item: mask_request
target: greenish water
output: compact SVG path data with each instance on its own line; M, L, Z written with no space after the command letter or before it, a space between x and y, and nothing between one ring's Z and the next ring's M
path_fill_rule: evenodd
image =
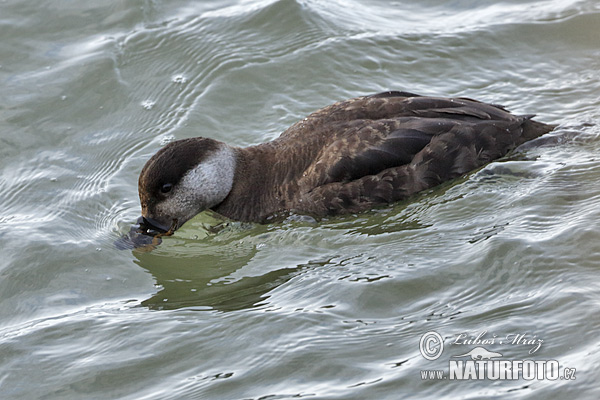
M317 1L178 1L28 2L8 0L0 4L0 320L0 399L283 399L598 398L600 307L600 128L600 5L595 1ZM541 121L558 124L556 131L507 158L407 202L360 215L314 222L298 219L267 225L225 223L215 215L201 214L151 252L117 250L112 244L138 218L137 177L144 162L168 140L204 135L241 146L269 140L310 112L338 100L393 88L429 95L467 96L506 106L518 114L536 113ZM557 360L562 368L576 368L576 379L457 380L421 378L421 370L448 370L450 362L477 345L453 344L462 332L472 339L483 332L496 343L482 346L503 355L503 360ZM444 338L444 352L436 361L425 360L419 349L420 338L431 330ZM544 342L536 352L528 354L533 345L506 343L517 334Z

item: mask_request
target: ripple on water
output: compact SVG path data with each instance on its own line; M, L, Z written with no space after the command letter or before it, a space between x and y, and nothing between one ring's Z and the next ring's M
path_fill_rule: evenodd
M3 3L5 37L0 77L6 93L0 100L0 237L3 253L0 268L0 363L6 373L1 385L17 398L81 398L82 393L118 398L263 398L267 397L396 398L400 392L421 398L556 397L594 392L597 368L598 244L598 116L598 3L593 1L461 2L310 1L168 2L29 5L23 2ZM430 94L463 95L505 105L518 113L538 113L538 119L561 124L553 134L519 153L403 203L364 214L314 221L293 217L279 224L263 225L228 223L208 214L199 216L151 252L114 250L111 243L138 218L137 176L146 159L167 141L204 134L240 146L269 140L313 110L346 97L389 89L401 89ZM464 382L459 385L419 380L419 370L432 368L417 350L421 334L436 329L449 341L459 332L532 333L545 340L539 356L578 368L577 382ZM526 350L505 347L499 351L513 359L522 359ZM446 355L459 353L450 345Z

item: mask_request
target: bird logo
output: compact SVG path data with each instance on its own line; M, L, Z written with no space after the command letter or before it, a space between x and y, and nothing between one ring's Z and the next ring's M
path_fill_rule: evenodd
M454 357L463 357L470 356L472 360L489 360L492 358L502 357L502 354L500 353L489 351L482 347L475 347L470 351L464 354L453 356Z

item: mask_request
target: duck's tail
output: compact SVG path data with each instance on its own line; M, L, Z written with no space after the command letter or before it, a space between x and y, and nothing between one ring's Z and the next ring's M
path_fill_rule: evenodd
M532 118L535 117L535 114L531 114L529 115L522 115L523 121L522 128L523 126L523 131L522 140L521 144L525 142L539 137L555 129L557 125L547 124L533 120Z

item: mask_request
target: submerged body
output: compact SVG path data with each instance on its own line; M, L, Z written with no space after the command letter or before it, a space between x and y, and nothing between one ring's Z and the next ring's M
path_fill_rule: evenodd
M266 222L270 216L287 211L318 216L353 213L401 200L421 191L462 175L504 155L519 145L553 130L553 126L533 121L530 116L515 116L501 107L463 98L424 97L404 92L387 92L336 103L317 111L289 128L273 141L245 148L237 148L208 138L194 138L175 141L164 147L146 163L139 177L139 191L143 218L160 229L173 231L202 210L211 209L228 218L241 221Z

